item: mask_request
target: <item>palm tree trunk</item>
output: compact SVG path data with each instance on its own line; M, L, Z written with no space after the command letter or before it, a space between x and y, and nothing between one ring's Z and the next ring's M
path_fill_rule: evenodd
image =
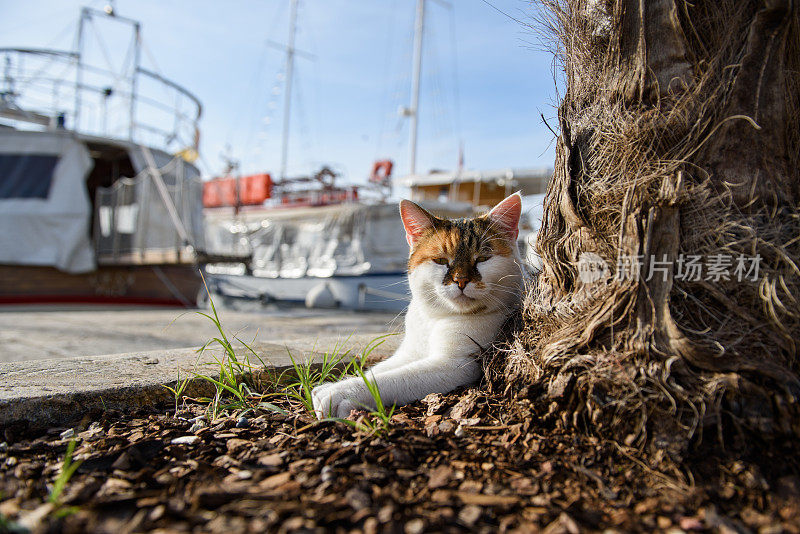
M557 36L568 88L559 108L560 134L557 141L555 172L546 196L543 223L537 242L544 266L525 303L525 326L502 370L506 380L543 393L573 423L615 432L642 442L674 443L679 451L712 424L723 438L732 430L800 434L798 421L800 310L800 6L788 0L544 0Z

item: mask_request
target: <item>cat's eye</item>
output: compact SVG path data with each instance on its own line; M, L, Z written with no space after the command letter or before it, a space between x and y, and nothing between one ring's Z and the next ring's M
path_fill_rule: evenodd
M487 261L492 257L488 255L483 255L476 258L476 263L479 263Z
M434 261L434 262L440 265L447 265L449 262L447 258L436 258L432 260Z

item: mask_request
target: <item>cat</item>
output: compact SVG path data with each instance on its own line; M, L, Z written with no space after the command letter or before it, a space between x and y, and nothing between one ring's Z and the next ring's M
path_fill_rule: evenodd
M400 201L400 213L409 246L408 279L412 297L405 319L405 335L396 352L389 358L366 371L367 378L376 382L383 402L387 406L400 405L419 400L431 393L445 393L478 380L482 371L476 355L493 342L507 317L521 304L524 271L517 245L518 227L521 211L521 194L515 193L502 201L487 214L473 218L453 220L439 219L408 199ZM375 409L375 403L361 377L351 377L337 382L321 384L312 390L313 408L320 419L330 416L344 418L354 409Z

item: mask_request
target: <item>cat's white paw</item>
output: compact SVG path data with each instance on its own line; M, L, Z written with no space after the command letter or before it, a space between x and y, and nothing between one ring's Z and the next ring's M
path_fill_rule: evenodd
M363 409L360 392L356 386L359 384L346 380L340 382L323 384L312 389L312 400L314 411L318 419L322 419L330 417L347 418L353 409Z

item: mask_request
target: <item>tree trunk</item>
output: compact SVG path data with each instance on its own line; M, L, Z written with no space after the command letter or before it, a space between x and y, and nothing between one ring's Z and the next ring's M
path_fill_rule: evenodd
M537 243L544 266L524 305L525 326L503 368L506 384L533 384L528 390L555 401L552 409L573 423L626 436L629 442L654 443L679 451L711 425L717 437L742 436L748 431L799 434L797 402L800 392L798 352L800 337L800 266L800 8L790 0L545 0L557 36L568 89L559 109L560 134L557 141L555 171L545 199L544 219Z

